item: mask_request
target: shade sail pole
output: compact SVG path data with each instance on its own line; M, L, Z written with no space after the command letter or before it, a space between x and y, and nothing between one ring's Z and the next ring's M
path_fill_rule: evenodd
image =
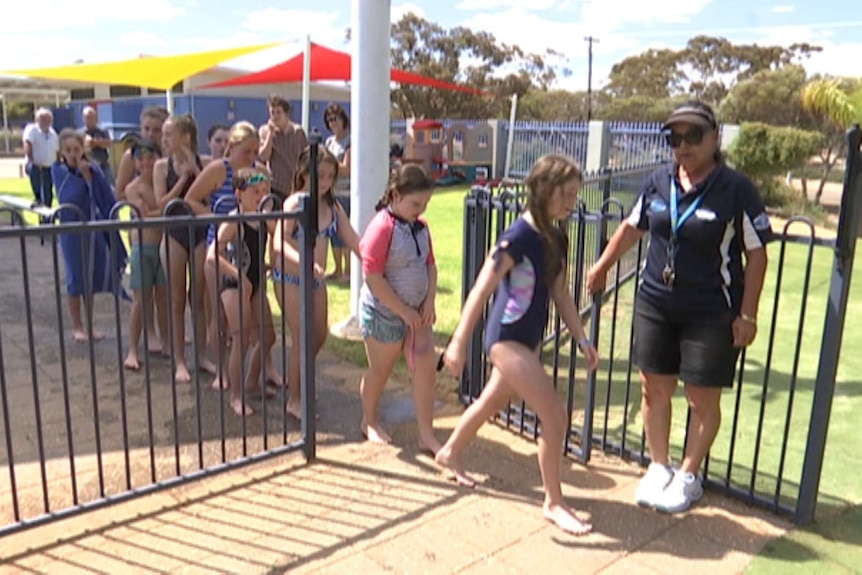
M311 44L310 35L307 35L305 44L303 62L302 100L302 117L301 121L302 127L307 135L309 132L310 103L311 48Z
M167 89L165 92L166 104L166 108L169 114L173 114L173 98L171 89Z
M388 159L390 108L390 0L352 0L351 17L351 79L351 153L350 164L351 224L358 233L362 234L375 213L375 204L386 184L389 176ZM361 340L361 331L358 324L359 310L359 293L363 282L362 267L356 256L352 256L350 286L350 316L332 327L331 331L335 336Z

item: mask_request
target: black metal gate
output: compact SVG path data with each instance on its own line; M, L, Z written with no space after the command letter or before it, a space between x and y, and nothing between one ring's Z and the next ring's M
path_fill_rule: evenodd
M703 468L705 485L805 524L813 519L817 499L862 205L862 131L857 127L847 133L848 153L837 238L817 238L814 225L807 217L793 217L771 238L770 282L764 289L761 317L768 317L754 346L741 353L734 390L722 398L725 421ZM646 465L649 461L638 415L641 390L632 358L633 338L632 321L641 262L645 252L645 240L617 263L605 295L587 296L583 277L633 204L644 178L655 166L626 170L606 170L586 177L579 208L567 222L571 249L568 281L592 339L598 346L603 361L595 372L579 375L576 344L564 330L553 308L543 347L543 361L560 393L565 397L570 423L564 452L586 464L594 447ZM495 238L514 220L523 208L521 187L506 185L494 189L474 188L465 201L463 296L468 294ZM469 403L481 393L489 368L482 346L484 332L480 326L473 335L460 385L462 401ZM535 439L539 433L536 416L522 402L512 402L497 418L502 425ZM685 450L685 428L677 421L672 431L672 450ZM826 300L825 310L807 305L814 289ZM812 341L819 343L814 359L808 351Z

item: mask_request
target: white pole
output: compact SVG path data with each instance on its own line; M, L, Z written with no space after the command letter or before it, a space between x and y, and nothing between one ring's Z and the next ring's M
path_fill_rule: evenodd
M351 19L352 38L351 43L351 185L351 224L361 234L375 213L374 207L388 180L388 146L390 114L390 0L352 0ZM361 338L357 320L359 313L359 295L363 280L360 263L354 255L351 266L351 317L333 326L332 333L338 337Z
M11 154L10 142L10 138L8 122L8 100L5 94L0 94L0 101L2 101L3 109L3 115L2 115L4 135L5 145L5 150L7 154Z
M303 64L302 99L302 112L301 121L302 127L306 134L309 134L310 97L311 53L311 43L310 36L307 34L304 51Z
M504 178L508 179L510 175L511 163L513 151L514 141L515 124L517 113L518 95L513 93L512 98L508 130L507 146L504 170Z

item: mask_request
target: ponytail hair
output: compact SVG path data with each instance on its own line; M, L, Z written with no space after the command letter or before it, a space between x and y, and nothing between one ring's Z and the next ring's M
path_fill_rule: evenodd
M375 206L375 211L379 211L391 205L394 199L394 194L396 193L403 196L416 193L432 191L434 187L434 180L430 178L422 167L416 164L406 164L391 170L389 182L386 189Z
M579 167L568 158L557 155L545 155L535 162L525 181L528 191L527 209L531 214L541 236L544 248L546 279L547 286L552 286L564 268L568 241L565 232L553 222L549 210L549 202L560 188L573 181L583 181L583 176Z

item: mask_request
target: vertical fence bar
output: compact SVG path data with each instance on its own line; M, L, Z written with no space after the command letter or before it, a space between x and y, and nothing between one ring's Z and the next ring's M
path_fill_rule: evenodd
M783 480L783 476L794 403L802 345L807 307L807 299L809 292L814 251L815 230L813 222L796 217L791 219L785 224L784 231L785 237L790 226L795 222L804 221L808 224L810 241L808 249L799 317L788 395L788 403L783 434L783 438L778 468L776 476L776 486L773 503L775 511L779 509L780 495Z
M31 294L30 293L28 259L26 245L26 237L20 236L20 243L24 300L25 298L25 312L27 328L27 337L29 349L30 370L33 393L36 430L36 436L39 459L40 476L42 485L43 504L45 513L50 512L50 502L49 497L41 413L41 406L37 372L37 364L35 342L33 327ZM100 475L100 492L103 496L103 482ZM90 325L90 333L92 333L92 326ZM99 467L101 473L101 461Z
M847 132L847 145L848 153L838 229L819 364L815 384L809 430L797 505L793 520L798 524L808 523L814 519L827 435L849 294L862 206L862 153L859 148L862 141L862 129L857 125Z
M13 518L16 523L21 521L17 490L17 485L15 469L15 462L9 413L4 353L2 342L2 330L0 330L0 406L2 410L4 426L4 433L8 464L10 487L10 493L12 501Z
M303 213L300 221L302 242L300 256L300 295L302 304L300 311L300 366L302 390L300 407L302 415L301 427L303 440L303 449L306 460L310 462L316 458L315 359L315 349L316 327L314 323L314 257L318 231L319 206L317 161L320 136L314 131L309 139L310 155L309 193L301 198Z

